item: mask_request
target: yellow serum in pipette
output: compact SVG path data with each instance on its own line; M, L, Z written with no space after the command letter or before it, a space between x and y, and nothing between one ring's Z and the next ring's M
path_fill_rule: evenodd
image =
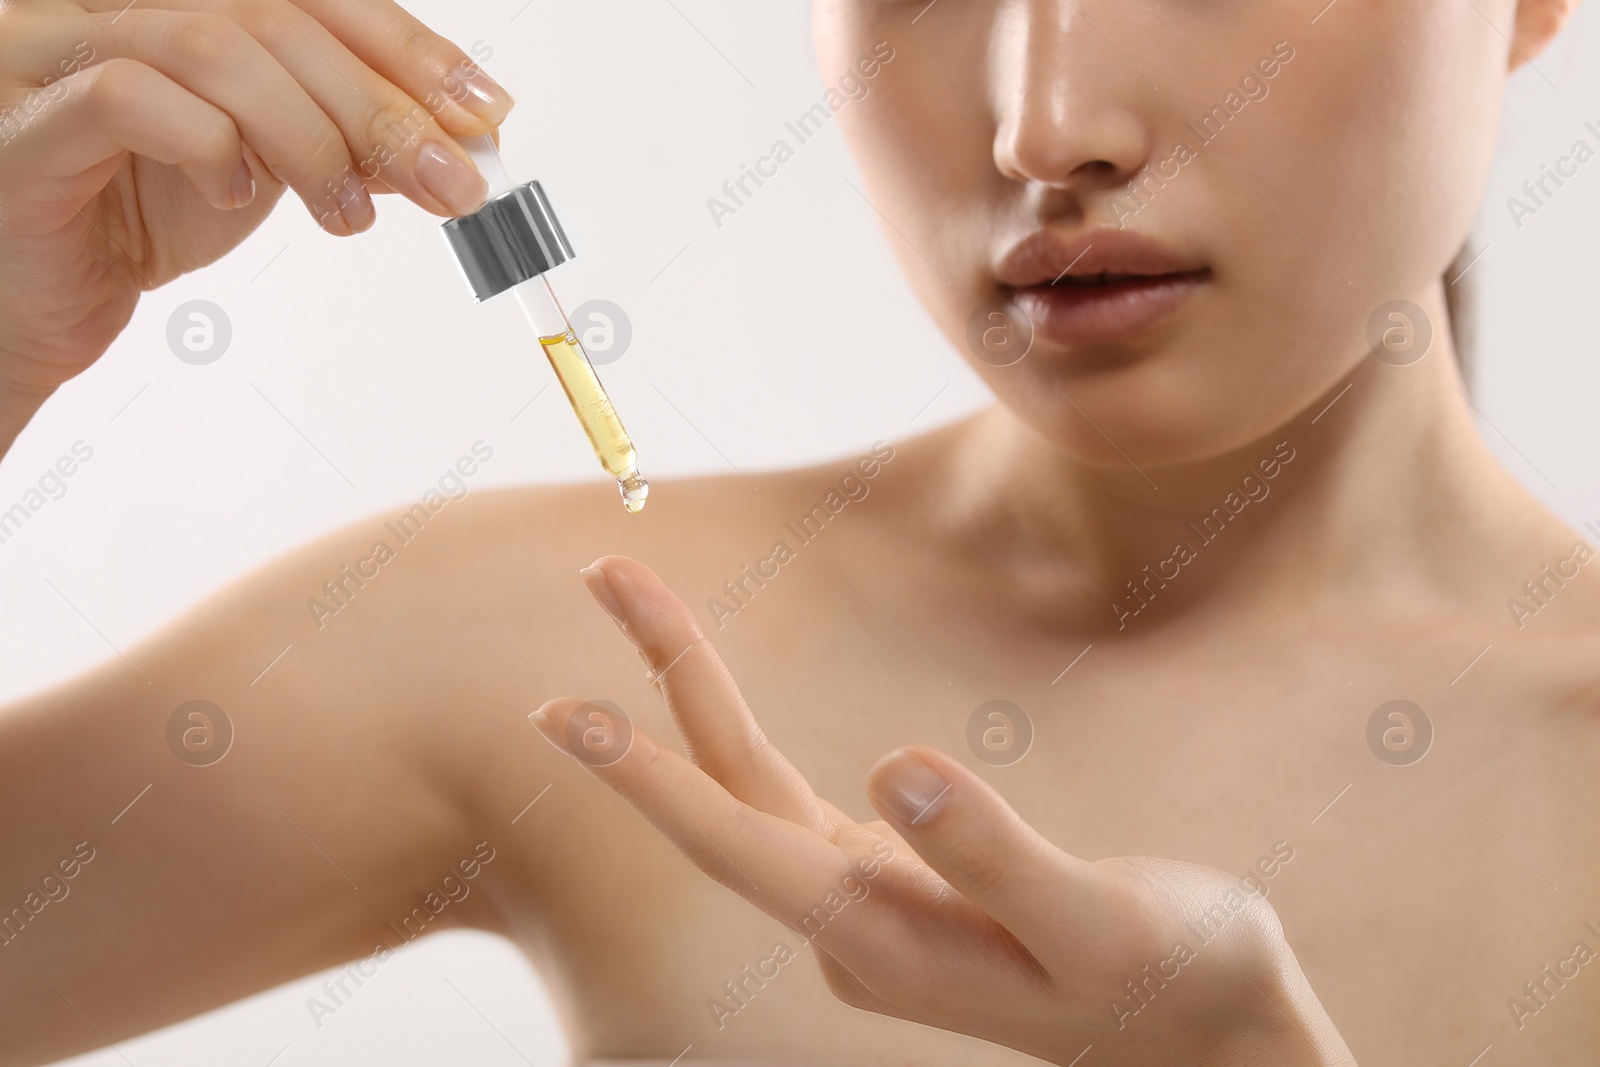
M645 505L649 486L638 470L635 448L575 334L570 331L540 338L540 343L588 437L592 447L603 468L618 481L625 508L629 513L638 513Z

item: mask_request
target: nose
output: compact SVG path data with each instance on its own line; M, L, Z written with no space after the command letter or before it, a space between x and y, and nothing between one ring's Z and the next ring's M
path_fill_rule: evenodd
M1149 161L1152 149L1151 106L1155 89L1106 33L1115 34L1116 9L1128 0L1099 5L1089 0L1014 0L1003 4L989 49L997 123L994 150L995 165L1009 179L1057 187L1106 188L1125 183Z

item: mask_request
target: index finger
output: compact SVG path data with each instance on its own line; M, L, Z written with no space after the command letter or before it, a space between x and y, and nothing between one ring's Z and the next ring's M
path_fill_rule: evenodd
M785 818L831 839L838 828L806 781L768 739L755 720L724 663L687 608L648 567L623 555L603 556L581 572L594 597L619 624L651 669L652 679L684 739L692 760L738 799L762 811Z
M477 60L488 55L468 56L462 49L389 0L296 0L298 6L329 30L364 63L426 107L444 129L456 136L480 135L503 121L514 102L509 93L482 70Z
M842 848L807 828L744 803L698 767L631 724L619 726L613 710L600 702L557 697L530 714L529 720L549 743L577 760L636 809L696 867L770 915L786 923L807 911L809 903L840 877L851 861ZM591 746L585 736L595 726L625 739L620 757L610 746Z

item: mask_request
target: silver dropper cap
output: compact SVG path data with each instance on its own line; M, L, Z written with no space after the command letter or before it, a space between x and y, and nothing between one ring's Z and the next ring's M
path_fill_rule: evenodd
M442 229L478 302L482 302L576 257L539 181L533 181L496 195L475 213L444 222Z

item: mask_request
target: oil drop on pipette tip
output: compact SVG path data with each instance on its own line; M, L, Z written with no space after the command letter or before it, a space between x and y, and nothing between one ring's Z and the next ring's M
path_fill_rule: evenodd
M625 509L630 513L636 513L644 507L648 493L648 484L638 471L634 446L616 414L575 334L569 330L562 334L540 337L539 341L587 435L596 455L606 472L617 480Z
M539 181L519 185L509 179L491 137L485 136L462 141L489 186L489 201L475 213L448 221L441 227L478 302L511 290L557 377L604 470L616 479L626 511L637 514L645 505L649 486L638 470L635 449L546 276L549 270L575 257Z

